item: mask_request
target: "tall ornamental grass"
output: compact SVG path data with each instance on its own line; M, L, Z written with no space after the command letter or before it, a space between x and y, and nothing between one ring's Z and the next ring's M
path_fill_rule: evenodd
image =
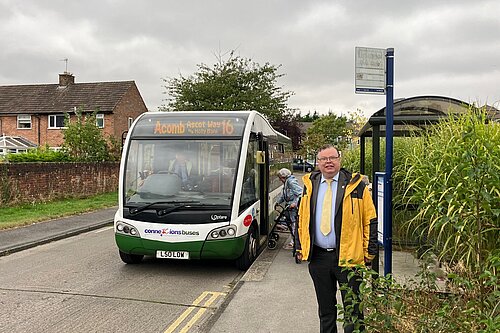
M404 224L415 215L415 211L402 200L402 195L406 190L403 183L403 179L406 175L404 171L401 167L405 162L405 153L421 138L410 136L412 137L395 137L393 149L394 168L393 177L393 242L398 245L405 246L414 246L420 242L414 235L407 235ZM360 147L358 146L352 149L342 151L342 166L347 169L353 172L359 172L360 168ZM372 150L372 143L371 140L366 143L365 162L365 174L369 177L371 182L373 182ZM382 138L380 145L380 170L385 171L385 138ZM398 168L403 171L399 173L395 172ZM377 195L374 191L372 195Z
M353 305L346 306L338 305L345 320L354 322L357 329L364 325L368 332L391 333L437 332L446 333L466 332L479 333L500 333L500 293L498 275L500 264L500 123L488 122L483 112L473 110L459 117L451 117L429 128L418 137L414 137L407 149L398 151L401 163L395 164L394 181L399 180L404 193L398 198L401 202L417 205L416 215L406 223L406 230L426 243L427 249L447 264L445 287L436 285L436 273L429 264L435 260L425 255L417 280L407 285L401 285L391 276L381 276L361 266L358 273L364 276L360 290L361 300L354 297L347 286L340 286L354 302L358 302L365 314L364 321L351 317Z
M456 264L461 263L467 267L470 272L481 272L489 268L488 259L491 255L499 255L500 245L500 123L487 123L484 112L471 112L458 118L450 118L435 125L419 140L415 140L410 149L402 152L405 156L399 173L405 172L402 188L406 188L402 201L418 204L418 213L408 224L408 230L418 233L421 238L427 240L433 251L448 262Z

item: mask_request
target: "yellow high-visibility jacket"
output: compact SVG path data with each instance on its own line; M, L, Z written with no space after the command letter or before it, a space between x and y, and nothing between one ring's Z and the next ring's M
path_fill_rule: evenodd
M335 207L334 227L336 238L338 261L339 266L347 266L364 265L364 257L372 261L377 251L377 221L375 208L368 188L362 180L362 175L358 173L353 174L342 168L339 172L339 179L337 193L337 201ZM314 171L303 176L304 189L299 208L298 233L299 241L297 245L298 250L302 255L302 260L310 260L313 249L316 202L321 175L321 171Z

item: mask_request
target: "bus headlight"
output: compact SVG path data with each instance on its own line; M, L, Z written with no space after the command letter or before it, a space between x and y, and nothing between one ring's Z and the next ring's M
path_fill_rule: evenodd
M115 232L121 234L127 235L135 237L140 237L140 236L137 229L134 227L128 224L121 221L117 221L116 224Z
M236 226L232 225L228 226L222 227L221 228L215 229L208 234L207 240L222 239L234 238L236 234Z

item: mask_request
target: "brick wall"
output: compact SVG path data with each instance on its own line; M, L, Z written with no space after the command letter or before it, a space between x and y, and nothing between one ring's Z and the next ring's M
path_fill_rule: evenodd
M113 127L114 131L114 135L117 139L121 140L122 133L128 130L128 118L132 118L134 120L143 113L148 111L146 106L135 83L127 92L120 101L115 108L113 116L111 120Z
M85 197L93 195L115 191L118 189L119 162L106 162L92 163L8 163L0 164L0 202L7 205L31 202L40 202L67 197Z

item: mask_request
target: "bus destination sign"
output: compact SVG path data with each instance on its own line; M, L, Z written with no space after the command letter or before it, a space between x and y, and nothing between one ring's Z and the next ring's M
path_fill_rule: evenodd
M139 121L133 131L133 136L241 136L245 126L245 119L237 117L210 117L206 119L182 117L148 117Z
M174 123L166 121L157 120L154 130L154 134L183 135L205 135L209 136L214 135L230 136L234 135L234 131L233 120L228 119L217 121L210 120L198 121L184 121L180 120Z

